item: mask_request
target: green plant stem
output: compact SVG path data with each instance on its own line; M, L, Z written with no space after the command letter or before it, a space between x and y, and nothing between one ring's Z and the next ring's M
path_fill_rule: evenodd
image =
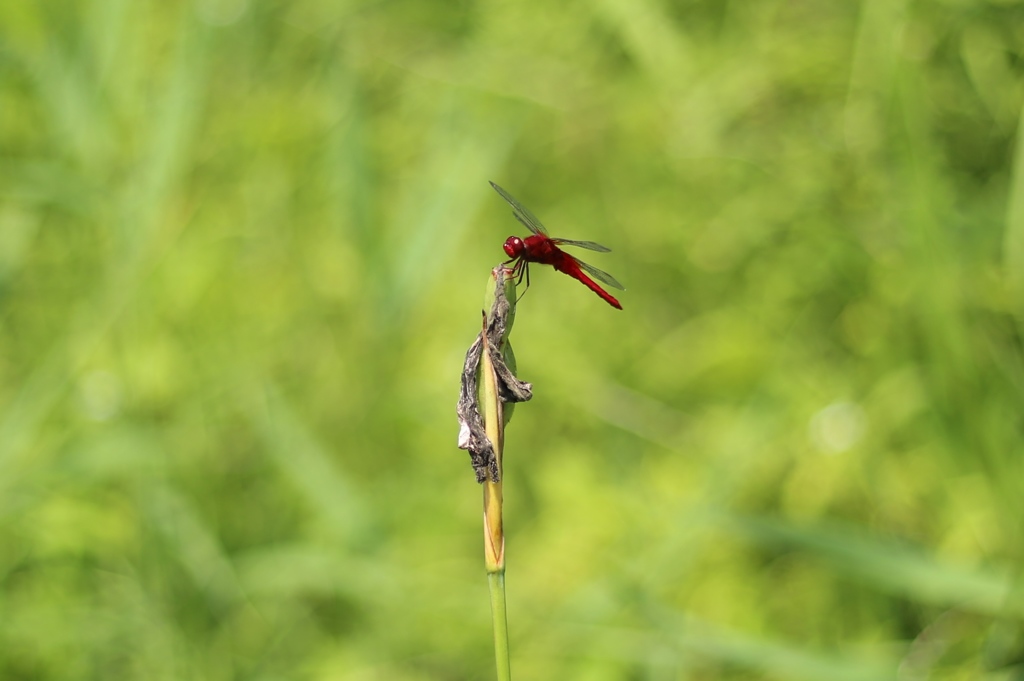
M487 571L491 605L497 676L499 681L511 680L504 581L505 560L502 512L503 500L502 482L489 476L483 485L484 532L485 544L485 566ZM481 402L485 429L494 449L500 478L503 467L504 429L507 417L498 393L497 377L486 346L488 340L485 332L483 336L485 345L481 360ZM515 302L515 282L508 271L503 268L496 268L493 272L489 291L493 291L494 283L499 282L503 285L505 298ZM510 320L499 349L504 352L508 344L507 336L511 326ZM509 313L514 314L513 302Z
M502 512L502 482L489 478L483 483L485 559L490 594L497 675L499 681L510 681L510 667L504 582L504 542ZM502 467L504 416L496 385L496 378L493 367L485 348L481 364L484 420L487 433L495 449L499 471Z
M493 625L494 641L497 677L498 681L510 681L511 677L507 624L504 570L488 573L488 577Z

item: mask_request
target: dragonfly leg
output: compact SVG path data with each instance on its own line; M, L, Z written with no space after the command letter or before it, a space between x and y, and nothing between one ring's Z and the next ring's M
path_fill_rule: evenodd
M530 284L529 273L529 263L525 260L521 258L513 258L501 264L506 265L515 261L515 265L511 268L512 276L517 278L516 283L517 286L521 285L525 276L526 282L526 289L517 298L517 303L528 289Z
M524 276L526 280L526 286L521 294L517 298L517 303L519 302L528 290L530 285L529 268L529 263L522 259L519 264L522 268L517 281L517 286L522 283Z
M513 258L501 264L506 265L515 261L515 265L511 268L505 268L510 270L513 276L517 277L517 285L522 281L525 265L526 267L526 262L519 258Z

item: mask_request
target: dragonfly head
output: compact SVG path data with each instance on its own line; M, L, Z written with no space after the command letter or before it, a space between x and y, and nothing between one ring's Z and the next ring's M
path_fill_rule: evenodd
M506 254L511 258L518 258L523 254L525 247L523 240L515 236L510 236L504 243L503 248Z

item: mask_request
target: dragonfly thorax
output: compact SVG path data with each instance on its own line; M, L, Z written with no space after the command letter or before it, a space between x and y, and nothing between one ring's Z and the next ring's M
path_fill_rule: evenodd
M515 236L511 236L504 242L503 249L510 258L517 258L522 256L525 250L525 245L522 239Z

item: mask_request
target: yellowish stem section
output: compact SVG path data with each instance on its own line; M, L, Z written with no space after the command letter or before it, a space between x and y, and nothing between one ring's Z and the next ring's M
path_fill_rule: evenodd
M485 543L485 565L488 573L504 572L504 538L502 522L502 483L488 477L483 486L483 500ZM482 354L481 375L483 386L483 403L485 430L493 445L499 473L502 471L503 437L504 426L502 408L502 404L498 396L497 378L486 347ZM483 343L487 343L485 333Z

